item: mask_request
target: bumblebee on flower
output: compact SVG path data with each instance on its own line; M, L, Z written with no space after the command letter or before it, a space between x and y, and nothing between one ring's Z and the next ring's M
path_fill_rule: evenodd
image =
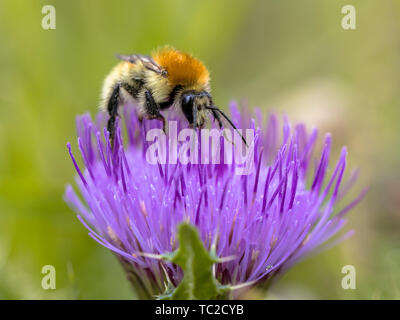
M159 119L163 124L163 130L167 132L166 119L160 112L172 107L181 112L192 128L202 128L210 114L214 116L221 128L224 121L235 128L231 120L218 108L214 104L211 96L209 80L210 81L209 73L203 63L189 54L177 50L171 47L165 47L155 51L151 57L138 54L128 55L116 55L121 61L110 73L105 79L102 92L100 108L107 111L109 115L107 128L110 133L111 145L113 145L115 134L115 126L119 105L124 102L130 102L136 104L139 119Z

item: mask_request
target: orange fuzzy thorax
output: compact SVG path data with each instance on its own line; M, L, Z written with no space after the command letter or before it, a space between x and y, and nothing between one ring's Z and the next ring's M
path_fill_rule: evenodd
M153 59L168 72L168 80L171 86L173 87L177 85L193 85L206 86L209 81L209 72L201 62L189 54L181 52L175 49L169 48L165 48L153 53Z

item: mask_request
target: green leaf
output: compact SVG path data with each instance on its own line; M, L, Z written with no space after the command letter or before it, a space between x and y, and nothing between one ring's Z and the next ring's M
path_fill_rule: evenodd
M167 300L182 300L205 299L214 299L223 295L229 288L221 286L214 276L212 270L213 265L219 261L214 254L208 252L204 246L195 227L187 223L183 223L178 226L178 232L177 236L179 241L180 247L174 252L163 255L163 258L172 262L180 266L184 273L183 278L177 287L168 286L165 293L158 299Z

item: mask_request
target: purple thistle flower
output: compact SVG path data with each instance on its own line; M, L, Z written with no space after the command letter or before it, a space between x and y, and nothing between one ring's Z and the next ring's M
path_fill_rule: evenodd
M95 124L87 114L77 118L78 146L86 169L80 170L68 143L68 149L78 174L76 182L84 201L80 199L69 185L66 190L65 199L73 208L93 239L116 254L124 267L130 280L142 298L149 298L164 292L164 284L168 279L176 287L184 275L179 267L169 262L153 258L150 254L157 255L174 251L178 246L176 235L177 225L183 221L188 221L197 227L205 247L209 249L215 240L217 257L234 257L215 266L215 276L220 283L230 285L259 284L271 279L311 253L333 245L351 235L352 230L339 237L335 237L346 223L345 214L360 201L365 191L340 211L334 214L336 204L354 182L352 178L341 188L346 162L346 148L342 149L339 159L333 167L329 168L331 137L326 135L320 157L314 158L313 153L317 140L317 129L308 133L302 123L292 128L285 117L281 135L277 116L270 115L265 126L260 111L256 110L256 121L246 111L240 113L235 103L231 103L231 118L238 128L251 128L255 129L254 160L254 172L246 176L235 175L234 164L149 164L144 155L149 145L145 140L146 131L159 125L158 121L146 121L139 123L133 108L126 105L124 112L127 142L123 147L122 131L119 126L113 152L110 145L108 133L104 127L105 116L100 113Z

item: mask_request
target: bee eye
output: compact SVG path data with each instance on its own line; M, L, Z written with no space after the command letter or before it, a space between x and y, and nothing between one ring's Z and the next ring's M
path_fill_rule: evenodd
M192 97L188 95L186 96L185 96L183 100L183 104L187 105L190 104Z

